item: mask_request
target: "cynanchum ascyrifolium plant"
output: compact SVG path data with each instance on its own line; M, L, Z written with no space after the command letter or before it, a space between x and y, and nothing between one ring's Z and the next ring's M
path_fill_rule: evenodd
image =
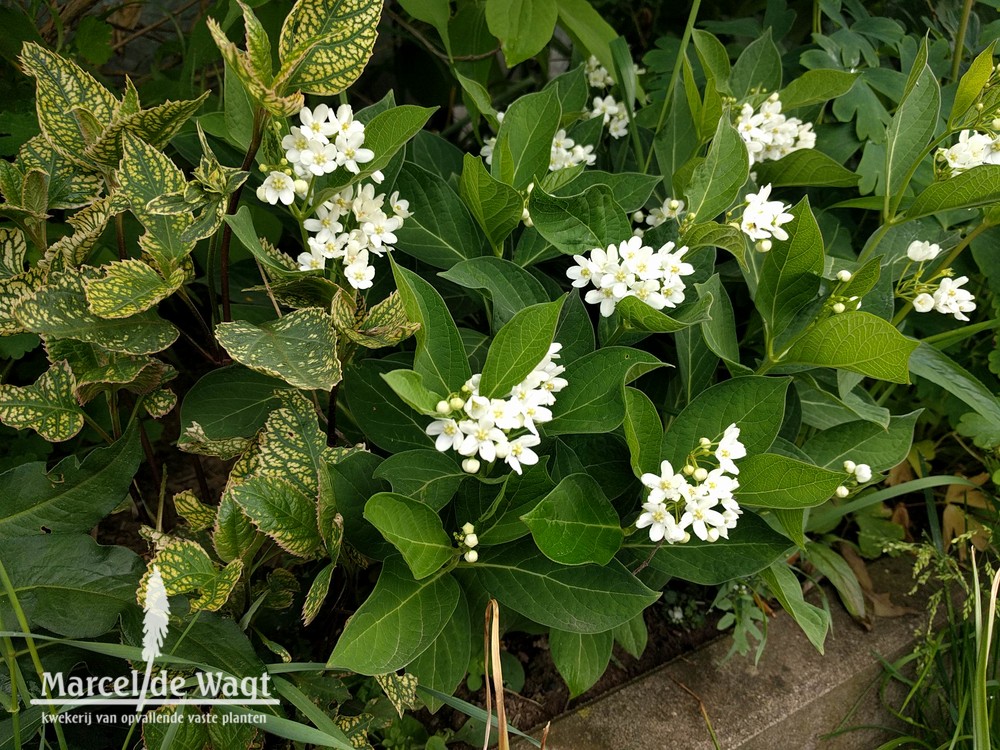
M556 14L578 40L570 69L495 110L489 75L466 67L458 82L469 106L467 153L425 127L432 111L386 98L362 110L335 98L361 73L374 40L381 4L298 0L273 40L247 6L245 50L209 21L225 63L223 109L196 116L204 98L143 110L134 86L115 96L74 64L34 44L24 47L22 65L37 80L41 134L0 170L3 205L0 332L42 339L46 368L32 383L0 385L0 421L88 452L52 468L32 462L0 475L0 495L18 498L0 513L1 615L65 637L116 639L135 657L135 614L155 565L168 594L180 658L217 656L233 674L281 673L282 711L342 748L388 731L378 701L437 709L464 679L476 655L483 604L495 597L514 628L548 633L551 656L575 696L601 677L616 643L637 656L646 640L643 614L673 578L716 587L744 652L759 635L761 597L777 599L821 650L829 624L827 612L806 601L788 559L803 559L822 574L847 566L828 543L842 518L880 502L870 487L909 454L920 415L898 387L918 376L946 390L970 409L961 422L987 446L1000 409L991 389L939 348L985 328L925 329L928 305L958 320L983 311L970 297L976 271L963 254L999 220L1000 172L968 132L989 133L999 105L991 45L959 76L946 122L929 44L901 34L895 51L914 63L899 92L878 95L842 56L800 54L766 31L735 57L691 19L674 68L645 73L594 10ZM225 481L137 499L149 561L122 547L101 548L85 533L125 500L156 420L173 412L180 423L176 447L218 468ZM487 23L511 65L539 52L549 39L520 33L487 2ZM83 585L89 616L66 618L45 587ZM335 697L276 661L324 662ZM892 105L874 125L855 97L864 98ZM299 609L302 625L275 627L269 613ZM828 575L851 603L849 576ZM387 695L361 707L350 696L373 693ZM172 505L180 521L170 527L160 507ZM47 214L71 210L68 229ZM818 32L825 49L849 54Z

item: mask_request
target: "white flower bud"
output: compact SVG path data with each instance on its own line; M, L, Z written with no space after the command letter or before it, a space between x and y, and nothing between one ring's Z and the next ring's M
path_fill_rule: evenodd
M704 467L699 467L694 471L693 476L695 480L701 482L708 478L708 472Z
M309 185L305 180L301 179L296 179L293 183L293 189L296 194L301 197L305 196L308 191Z
M977 102L975 106L975 107L977 111L981 111L983 110L985 106L983 102Z
M450 413L452 409L448 401L442 400L437 403L435 408L438 413L444 415Z
M718 540L720 535L718 529L714 528L708 528L706 534L708 542L714 542Z
M495 451L497 459L505 460L510 454L510 444L507 442L503 442L495 444Z
M865 464L858 464L853 472L858 482L863 484L869 482L872 478L872 471L869 465Z
M709 438L705 437L701 437L699 440L699 445L703 447L707 447L711 445L713 443L712 442Z
M465 407L465 402L461 397L455 396L450 399L449 404L452 410L459 410Z
M632 213L632 221L635 223L641 223L645 220L645 215L643 211L639 210Z
M465 560L470 563L474 563L478 561L478 553L474 550L468 550L464 555Z
M690 476L694 473L695 467L689 464L688 464L683 467L682 471L685 475Z
M846 498L850 493L849 489L845 486L842 485L837 487L835 491L835 495L839 498Z
M847 473L852 474L855 472L856 466L855 462L848 460L844 460L843 465L844 469Z
M756 250L760 252L769 252L772 248L772 242L767 239L759 240L755 245Z
M934 308L935 304L933 296L927 293L923 293L918 295L913 301L914 310L919 313L925 313L930 311Z
M462 469L467 473L473 474L478 472L480 468L480 463L478 459L474 458L468 458L462 461Z
M474 525L469 521L462 526L461 530L464 536L465 535L473 534L475 529Z
M479 541L477 535L473 533L468 533L464 538L464 544L471 549L478 545Z
M992 126L994 130L1000 130L1000 118L995 118L992 122Z
M677 199L672 199L668 204L669 210L675 211L679 209L681 204Z
M685 532L683 537L681 541L681 543L686 543L690 541L691 537L690 533L689 532Z
M844 304L840 302L833 304L832 310L836 314L840 314L845 312L846 308Z
M845 283L850 281L852 278L852 273L845 268L837 273L837 279L840 281Z

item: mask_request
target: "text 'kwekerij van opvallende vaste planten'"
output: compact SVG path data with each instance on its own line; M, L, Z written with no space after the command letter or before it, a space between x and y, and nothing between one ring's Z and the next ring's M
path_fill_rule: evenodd
M876 609L857 572L887 544L925 533L940 550L965 530L985 549L1000 447L996 324L1000 278L1000 21L991 2L871 13L856 0L769 4L762 17L741 18L694 3L680 12L602 0L299 0L294 3L222 1L165 8L18 6L0 10L9 34L0 143L0 641L0 747L93 747L96 716L113 747L216 747L446 748L482 745L489 732L477 691L503 663L515 693L523 666L502 644L540 638L570 698L591 689L612 662L645 652L651 619L667 612L673 627L712 598L737 652L760 658L775 601L821 652L831 623L828 608L803 597L802 576L828 579L854 617L869 626ZM976 488L977 501L934 500L937 487ZM482 617L487 608L501 617L482 644Z

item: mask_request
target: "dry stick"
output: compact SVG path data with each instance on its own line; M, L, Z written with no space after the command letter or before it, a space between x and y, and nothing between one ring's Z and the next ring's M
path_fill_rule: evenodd
M509 743L504 698L502 668L500 660L499 607L496 599L491 599L487 606L484 625L486 664L492 676L493 688L497 702L498 742L498 750L509 750ZM487 711L488 717L486 738L484 746L484 750L489 746L491 720L489 703L490 697L489 674L484 681L487 687Z
M697 701L699 709L715 747L719 749L719 744L703 701L698 695L685 685L673 677L668 675L672 681Z
M490 51L485 53L457 56L451 56L441 51L428 39L420 32L398 15L391 10L387 10L387 15L402 28L407 31L433 54L445 62L453 62L476 61L491 58L502 48L499 45Z
M547 722L543 730L541 741L540 750L545 750L547 740L551 724L551 722Z
M123 47L135 40L160 27L175 17L179 16L188 9L200 2L200 0L191 0L171 14L169 13L157 21L150 24L136 31L123 39L112 46L112 51L117 52Z

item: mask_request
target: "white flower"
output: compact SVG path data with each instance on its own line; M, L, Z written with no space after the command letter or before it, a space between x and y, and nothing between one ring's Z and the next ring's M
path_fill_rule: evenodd
M683 540L685 536L683 526L679 525L674 517L666 508L665 504L651 501L643 504L643 512L636 521L636 528L649 528L649 536L650 540L657 543L665 539L669 543L675 543Z
M614 81L609 72L604 66L602 66L596 56L591 55L586 64L585 70L590 87L603 89L613 85Z
M946 277L941 280L938 288L933 294L936 310L941 313L953 315L957 320L966 321L970 319L963 313L972 311L976 309L975 298L969 291L961 288L969 279L965 275L955 279Z
M309 134L303 131L300 127L290 127L290 133L284 136L281 142L281 146L285 151L286 158L288 162L294 165L298 164L301 159L301 153L309 148L310 141Z
M918 262L922 262L935 259L941 251L940 246L926 241L915 240L911 242L907 249L907 256L911 261Z
M495 137L489 137L484 139L484 144L480 150L480 154L487 165L491 165L492 161L493 151L495 147L496 139Z
M573 257L577 264L567 270L567 275L572 281L572 286L576 288L581 288L591 283L593 279L593 265L591 260L585 256L581 255L574 255Z
M720 536L727 536L723 532L728 529L727 522L721 513L713 509L717 502L712 498L705 496L695 496L688 500L685 506L685 511L681 519L681 526L685 528L689 525L696 536L704 541L714 541ZM714 529L715 533L711 533Z
M302 151L300 157L302 166L311 174L318 176L330 173L336 170L339 156L337 147L333 144L320 142L315 140L310 142L308 148Z
M611 118L609 126L609 133L614 139L619 139L628 134L628 115L623 111L621 111Z
M716 501L724 503L732 499L736 490L739 486L738 480L730 476L720 467L709 472L705 478L695 489L695 494L706 497Z
M399 198L399 191L394 191L388 200L395 217L400 220L400 224L404 220L412 215L409 209L409 201Z
M522 467L537 464L539 459L537 454L531 449L540 443L539 436L532 434L527 434L510 441L504 446L505 455L501 456L499 449L496 457L501 458L518 474L522 474Z
M304 252L299 254L297 261L299 264L299 270L303 271L318 270L324 270L326 258L322 252L313 247L310 252Z
M376 248L380 248L384 245L393 245L397 242L397 238L394 232L399 226L401 222L397 217L386 217L383 213L382 218L376 217L375 221L365 223L362 228L372 245Z
M919 313L925 313L931 311L935 305L935 299L931 294L925 293L921 293L915 297L912 303L915 311Z
M315 232L315 238L317 242L324 243L333 238L345 228L338 220L340 216L331 203L325 202L316 209L315 217L304 221L302 226L309 232Z
M687 498L690 494L690 488L684 475L674 471L670 461L663 460L660 467L660 474L646 473L642 475L640 480L644 486L650 489L649 501L655 503L661 503L665 501L676 501Z
M732 474L739 474L739 470L734 461L747 455L745 446L739 441L740 429L735 423L727 427L714 453L715 457L719 462L722 470Z
M294 201L295 197L293 179L282 172L272 171L257 190L256 193L259 200L275 205L280 201L283 205L291 205Z
M788 118L781 113L781 102L775 92L762 104L756 113L749 103L743 103L736 125L737 130L746 145L751 165L762 161L779 159L796 150L804 148L814 148L816 139L811 123L804 123L796 118Z
M345 275L350 285L356 289L366 289L372 287L375 274L375 268L363 262L358 262L347 265L344 270Z
M752 239L757 240L763 240L772 237L779 240L788 240L788 233L780 227L795 218L785 210L791 208L781 202L769 200L772 185L768 184L761 188L758 193L746 195L747 205L743 213L740 229Z
M470 420L463 420L459 426L465 436L458 450L462 455L473 456L478 453L481 458L489 463L496 459L496 444L506 442L506 437L501 430L495 427L493 421L488 418L483 418L476 421Z
M457 422L453 419L437 419L425 428L426 434L435 438L435 447L438 451L443 452L450 450L458 450L465 436L461 431Z
M593 102L592 109L590 113L590 118L603 118L603 124L608 125L612 118L619 113L619 105L611 95L606 97L594 97Z
M344 104L337 108L336 114L331 113L330 118L331 122L334 126L334 132L338 135L345 135L352 136L357 134L364 135L364 124L354 120L352 107L348 104Z
M336 125L329 120L330 110L326 104L320 104L313 111L304 106L299 114L302 125L302 130L310 135L310 140L327 143L330 136L336 132Z
M603 317L609 317L613 314L618 302L621 298L615 296L614 291L612 287L609 287L588 291L585 297L585 301L589 304L600 304L600 312Z
M338 152L337 158L338 164L354 174L360 174L359 164L370 162L374 157L374 151L362 147L364 140L364 133L340 133L336 139L336 145Z
M974 131L962 130L959 137L959 142L947 149L938 149L937 156L944 159L954 175L984 164L1000 164L1000 139Z

